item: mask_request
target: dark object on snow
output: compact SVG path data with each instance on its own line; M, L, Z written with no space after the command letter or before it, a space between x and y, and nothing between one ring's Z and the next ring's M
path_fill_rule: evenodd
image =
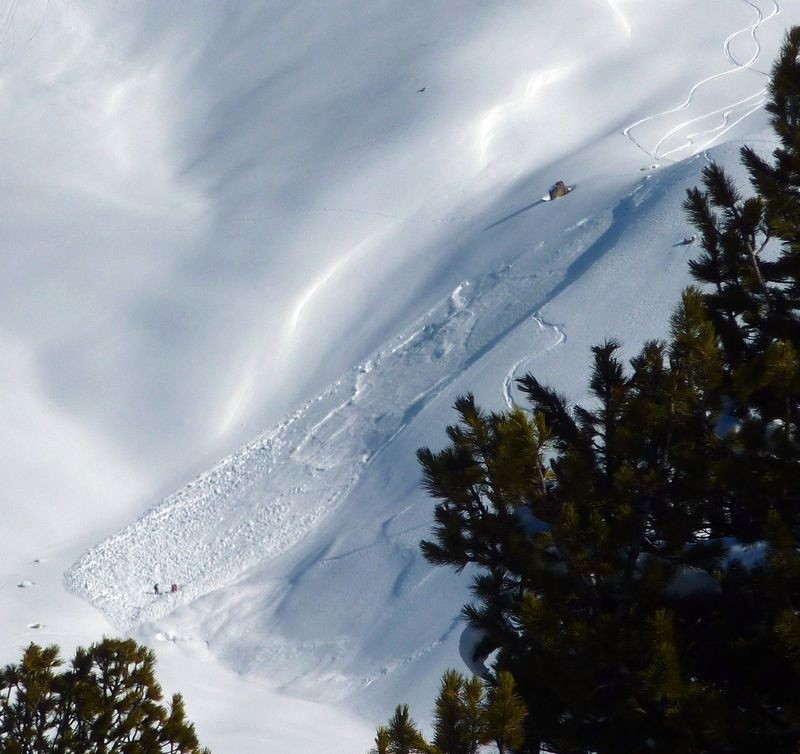
M158 583L155 583L153 589L153 590L155 594L159 594L159 587Z
M423 93L425 92L427 87L423 86L423 87L417 90L417 93Z
M562 181L557 181L549 190L549 196L550 200L552 200L565 196L570 192L570 188Z
M176 583L172 583L171 586L170 591L173 593L177 592L179 589L178 585Z

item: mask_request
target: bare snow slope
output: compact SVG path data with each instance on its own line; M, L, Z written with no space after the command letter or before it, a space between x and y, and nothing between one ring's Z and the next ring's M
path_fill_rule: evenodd
M763 140L765 76L786 26L800 21L798 0L632 0L396 2L129 3L0 2L0 83L4 96L1 209L8 218L0 262L0 353L5 365L0 411L15 432L4 440L3 487L13 539L0 560L6 658L28 640L88 641L102 631L127 630L159 647L175 678L198 663L211 671L214 658L281 691L380 716L403 698L424 712L442 668L457 663L464 580L425 565L416 544L428 531L433 506L419 491L414 449L441 445L455 395L470 389L490 408L515 400L514 378L531 369L580 398L591 343L615 334L634 352L644 338L663 335L667 316L687 276L681 199L710 155L735 165L737 143ZM576 187L567 198L550 204L539 199L556 178ZM210 711L206 729L212 743L234 740ZM274 734L294 750L315 750L315 740ZM146 594L154 582L182 584L176 596ZM263 751L263 741L239 736L236 751ZM68 589L101 610L98 615L59 587L61 569Z

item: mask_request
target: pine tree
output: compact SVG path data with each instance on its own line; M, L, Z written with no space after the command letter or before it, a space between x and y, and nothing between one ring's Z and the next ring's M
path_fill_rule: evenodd
M50 734L57 727L59 720L59 708L54 690L57 669L61 664L56 646L42 648L32 643L25 652L20 665L7 665L0 673L0 752L7 754L47 751Z
M692 269L698 281L708 284L711 256L721 257L714 286L704 288L704 303L719 332L725 363L721 392L728 412L737 425L725 438L716 469L725 502L722 523L728 535L739 542L761 543L767 554L756 568L735 567L722 574L719 613L695 638L706 651L704 670L710 684L721 691L738 694L743 701L728 723L742 742L777 751L793 751L800 737L800 717L790 689L799 681L791 647L800 639L793 616L800 607L800 555L800 487L800 317L800 122L797 117L800 92L800 28L791 29L771 76L768 107L779 145L769 161L746 146L741 154L757 196L745 199L721 168L712 165L704 173L704 190L689 191L686 207L703 234L704 255Z
M434 729L433 744L441 754L465 754L466 750L461 721L462 701L461 697L465 678L456 670L447 670L442 677L439 694L435 702L434 713Z
M508 671L503 671L498 674L495 685L490 688L486 704L485 723L487 737L495 742L498 749L498 754L505 754L510 749L515 750L521 746L524 740L524 721L527 715L527 710L523 701L517 692L513 676Z
M390 732L387 726L380 725L376 730L375 743L374 747L370 750L369 754L389 754L391 741Z
M397 706L394 714L390 719L386 727L388 732L388 744L387 748L388 754L424 754L430 750L430 746L426 741L410 715L408 705L403 704Z
M477 754L480 746L490 740L487 736L484 700L484 685L477 676L473 676L463 681L461 697L461 728L465 754Z
M437 501L433 537L421 545L428 561L460 570L473 566L472 601L463 615L485 635L481 651L498 650L495 673L512 673L526 706L524 752L623 752L796 752L800 746L800 620L800 261L800 29L791 30L772 73L769 107L780 145L769 162L747 147L741 153L757 195L747 198L718 165L705 169L702 189L689 190L685 207L702 240L702 254L690 264L699 287L687 288L672 318L668 341L647 343L627 366L618 358L619 344L612 339L592 349L591 406L570 406L564 397L529 374L519 382L531 412L484 413L469 394L455 402L459 422L448 428L449 445L439 452L419 450L425 488ZM741 547L756 547L747 565Z
M708 327L697 321L697 292L688 291L673 323L676 345L671 351L663 344L647 343L628 376L615 354L619 346L612 340L596 348L591 388L598 402L595 410L571 409L561 397L529 376L521 382L536 408L530 417L519 409L501 414L483 414L469 395L455 403L462 422L447 429L452 445L437 454L423 448L419 453L427 490L442 501L435 510L435 542L422 542L423 551L431 561L460 568L472 563L482 567L472 583L476 601L465 607L465 617L485 634L484 650L500 648L497 667L514 672L530 711L527 721L527 746L534 752L542 740L558 750L571 751L588 739L597 748L631 744L631 729L622 734L613 720L628 716L643 746L663 715L657 698L649 711L635 695L636 684L655 648L648 643L648 627L663 601L661 595L681 568L716 567L721 545L688 541L702 522L704 486L688 489L684 476L667 474L671 453L692 457L691 450L713 433L696 386L713 381L716 359L708 357ZM551 446L559 453L546 473L543 456ZM645 434L632 430L646 425Z
M84 754L89 751L104 754L209 754L207 749L200 749L193 725L186 719L183 701L179 694L173 695L169 709L161 706L162 692L155 678L155 657L151 651L131 640L105 639L87 649L78 647L68 669L64 669L56 646L43 648L31 643L19 664L10 664L0 671L0 754Z
M487 729L484 686L480 679L474 676L468 679L456 670L447 670L442 677L440 691L435 703L434 712L434 732L433 743L436 751L440 754L476 754L480 746L487 741Z
M476 676L468 678L452 668L444 673L441 680L439 693L435 702L433 723L434 733L432 744L426 741L412 719L407 705L398 705L388 724L377 728L374 745L369 754L477 754L483 746L494 741L502 754L510 747L516 747L523 741L522 724L527 713L524 703L518 694L510 673L500 673L496 684L490 687L487 697L485 682Z

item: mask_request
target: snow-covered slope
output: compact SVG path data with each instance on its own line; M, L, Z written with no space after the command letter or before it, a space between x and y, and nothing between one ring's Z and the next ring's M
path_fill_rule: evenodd
M786 26L800 22L800 2L771 0L508 2L418 2L115 3L44 1L0 7L0 85L5 96L2 165L7 184L0 208L9 217L0 260L0 347L5 385L0 406L6 425L3 483L11 542L0 558L4 661L28 641L88 642L104 631L130 631L158 649L169 682L185 686L189 667L216 681L188 710L216 751L263 751L265 737L294 750L368 748L364 732L402 698L423 716L442 668L458 663L465 580L423 563L416 545L429 529L432 505L420 491L414 449L441 445L455 395L470 390L493 409L515 400L514 378L531 369L580 399L591 343L615 334L634 352L645 338L664 335L667 315L687 278L687 228L679 205L709 156L733 166L742 138L769 150L762 106L767 73ZM251 714L236 703L237 682L219 662L242 675L241 693L281 707L247 732ZM329 711L309 712L295 697L335 703L339 714L366 713L369 725L350 720L334 735ZM556 203L540 199L558 178L575 189ZM301 735L278 724L293 715L312 722ZM182 585L175 595L148 594L155 582ZM235 743L223 719L237 718Z

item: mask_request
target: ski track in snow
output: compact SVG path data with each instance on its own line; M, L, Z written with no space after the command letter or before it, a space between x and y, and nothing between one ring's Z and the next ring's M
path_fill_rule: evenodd
M526 354L523 358L519 360L511 367L503 381L503 396L506 404L509 409L513 409L517 402L514 400L512 391L514 382L519 371L522 366L534 358L537 354ZM563 344L566 340L566 336L562 329L557 325L544 321L538 313L531 316L531 318L541 332L549 331L553 333L555 337L552 343L545 348L545 351L549 351Z
M537 317L526 292L533 276L512 274L508 265L474 282L465 281L406 332L361 365L353 369L268 432L225 459L81 557L65 575L66 586L101 610L116 627L125 628L164 616L173 609L231 581L256 564L283 553L302 538L345 497L368 465L434 397L498 341L497 321L511 321L510 331L533 318L538 328L533 337L545 337L544 350L550 350L565 339L558 329ZM178 592L148 593L154 583L181 585ZM515 369L536 354L530 353Z
M694 102L697 91L708 84L728 76L745 71L750 71L768 78L769 74L752 68L761 55L761 45L756 34L761 26L781 13L777 0L771 0L772 10L766 17L761 8L750 0L740 0L754 10L756 17L753 23L730 34L724 41L722 46L725 57L735 67L700 80L691 87L685 99L676 106L641 119L625 127L621 133L638 148L656 160L671 159L673 155L690 150L689 154L696 154L708 148L739 123L762 108L766 99L766 88L762 87L754 94L679 123L668 130L660 137L652 148L648 149L634 134L635 130L646 124L688 109ZM754 51L749 60L741 62L731 50L732 41L744 34L749 34L754 44ZM683 135L683 141L663 152L664 146L694 125L715 116L721 116L716 125ZM699 147L695 145L700 138L705 139Z

